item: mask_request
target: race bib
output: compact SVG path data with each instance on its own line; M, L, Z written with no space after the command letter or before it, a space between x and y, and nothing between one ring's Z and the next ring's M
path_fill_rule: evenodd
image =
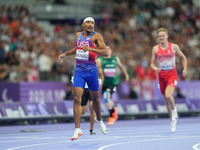
M88 61L89 59L89 51L84 52L83 50L76 50L76 59L80 61Z
M166 63L162 63L160 66L161 70L172 70L173 69L172 64L171 62L164 62Z
M105 77L115 77L116 73L116 69L114 68L106 68L105 67L104 72Z

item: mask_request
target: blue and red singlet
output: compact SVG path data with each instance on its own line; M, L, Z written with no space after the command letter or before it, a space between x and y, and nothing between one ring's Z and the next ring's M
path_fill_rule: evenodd
M93 35L97 32L93 31L94 32L90 35L86 37L83 37L83 32L81 33L76 42L76 48L77 46L76 55L76 64L75 71L73 88L78 87L80 87L84 89L85 85L85 81L86 83L87 81L88 87L91 91L97 91L99 90L98 75L97 69L96 62L95 62L97 54L91 51L86 51L85 53L82 49L83 46L86 46L92 48L96 48L93 44L91 40Z

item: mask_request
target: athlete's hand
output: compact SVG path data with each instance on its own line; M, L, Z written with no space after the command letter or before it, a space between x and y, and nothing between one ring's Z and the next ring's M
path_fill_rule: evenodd
M59 61L62 62L63 62L63 58L65 57L65 53L61 54L60 54L58 58Z
M186 77L187 73L187 70L185 68L183 71L183 77Z
M123 82L128 83L130 79L128 74L127 76L126 74L125 81Z
M99 87L99 91L102 90L102 84L100 84Z
M157 75L161 70L161 69L157 67L154 68L154 69Z
M89 51L89 47L85 46L82 47L82 48L84 52Z

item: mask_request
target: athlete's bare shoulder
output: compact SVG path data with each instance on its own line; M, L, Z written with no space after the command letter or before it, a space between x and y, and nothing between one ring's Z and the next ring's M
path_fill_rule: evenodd
M176 52L180 50L179 46L177 44L173 43L170 43L173 45L171 46L173 51Z
M153 45L153 49L158 49L158 44L154 46Z
M173 43L171 43L173 49L174 48L179 47L177 44Z
M92 39L91 39L94 46L100 48L106 48L106 46L104 42L103 36L98 32L97 32L93 35Z
M158 49L158 45L153 46L153 50L152 48L153 53L157 53Z
M102 34L98 32L97 32L93 35L95 36L93 37L98 39L99 38L103 38Z

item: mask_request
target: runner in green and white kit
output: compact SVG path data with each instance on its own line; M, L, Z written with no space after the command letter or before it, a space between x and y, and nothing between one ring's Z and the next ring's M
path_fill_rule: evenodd
M100 57L101 62L104 75L105 80L103 84L103 87L110 87L110 85L116 86L117 85L119 81L118 82L117 70L118 60L117 62L117 57L113 56L109 57L111 58Z
M116 87L119 81L118 79L117 70L117 66L119 66L125 76L125 81L126 83L129 82L129 76L125 68L118 57L112 56L112 51L110 47L108 47L108 53L109 53L107 57L101 57L96 60L96 62L101 64L102 70L103 70L104 80L103 84L102 89L103 96L106 103L106 106L109 111L110 114L108 122L108 125L113 125L114 123L118 118L117 112L117 108L115 106L114 108L114 103L111 96L116 91Z

